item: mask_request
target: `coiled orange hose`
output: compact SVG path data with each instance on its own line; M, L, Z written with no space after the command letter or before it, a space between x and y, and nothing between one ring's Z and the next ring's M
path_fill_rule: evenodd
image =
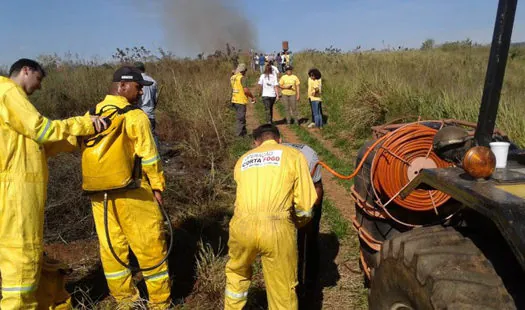
M312 171L312 174L319 164L335 176L341 179L348 180L354 178L359 172L370 153L375 150L378 145L382 143L374 157L370 174L374 193L377 199L376 203L383 209L392 201L405 208L416 211L426 211L436 209L451 198L441 191L417 189L404 199L399 198L400 193L410 182L408 176L408 169L413 160L417 158L430 158L440 169L451 165L439 158L432 150L433 138L437 130L421 124L418 122L405 125L389 133L375 141L367 150L353 173L347 176L339 174L323 162L318 162ZM381 202L379 194L385 194L390 200L385 203ZM405 225L409 224L399 222Z
M387 137L375 155L371 169L371 179L373 183L373 188L375 192L384 194L391 199L398 205L414 211L426 211L436 209L450 199L450 196L440 191L432 190L417 189L413 191L404 200L399 195L400 191L405 188L410 181L408 174L408 170L412 162L418 158L429 159L435 163L438 168L450 167L450 164L441 159L432 151L433 139L438 130L416 123L399 128L384 137Z

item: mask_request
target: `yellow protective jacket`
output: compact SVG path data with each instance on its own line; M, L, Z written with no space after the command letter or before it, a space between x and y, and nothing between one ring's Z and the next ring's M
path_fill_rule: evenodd
M232 98L231 102L233 103L240 104L247 104L248 102L248 98L244 92L244 88L241 81L244 76L240 73L236 73L238 74L233 75L230 79L232 90Z
M237 193L235 205L235 214L278 213L288 212L299 220L299 225L306 223L312 217L312 207L317 198L316 192L310 174L308 164L301 152L293 148L279 144L273 140L267 140L258 147L248 152L239 159L235 167L234 175L237 186Z
M0 77L0 182L14 180L30 182L47 182L47 161L46 154L42 145L66 139L71 136L80 136L94 134L94 128L89 116L75 117L64 120L51 120L41 115L29 101L25 91L10 79L5 77Z
M165 187L165 180L159 154L152 134L150 122L146 114L141 109L135 109L124 114L125 119L124 132L127 136L130 142L128 145L129 148L126 153L134 157L135 155L141 158L142 169L149 182L152 189L155 190L164 191ZM103 101L97 104L95 109L97 113L107 105L114 105L122 109L130 105L126 98L121 96L107 95Z
M95 132L89 116L71 118L64 120L51 120L41 115L29 101L24 90L8 78L0 77L0 244L0 270L2 274L2 299L0 305L1 309L35 309L37 303L34 293L38 285L42 255L44 211L48 173L46 149L44 143L49 144L75 136L89 135ZM60 146L58 142L54 147L54 151L59 151Z

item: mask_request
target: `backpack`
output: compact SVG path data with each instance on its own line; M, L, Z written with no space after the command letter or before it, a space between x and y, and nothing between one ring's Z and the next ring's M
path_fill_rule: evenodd
M125 132L125 114L130 111L140 109L130 105L124 108L120 108L114 105L107 105L102 107L98 113L96 113L96 108L91 109L88 114L92 115L103 116L110 120L108 127L103 131L87 138L83 139L81 143L82 181L82 188L85 194L91 194L123 189L131 189L140 187L142 174L141 159L130 151L129 145L131 142Z

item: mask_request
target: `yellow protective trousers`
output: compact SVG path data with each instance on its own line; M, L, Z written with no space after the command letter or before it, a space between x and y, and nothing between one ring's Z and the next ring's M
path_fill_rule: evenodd
M273 212L271 213L245 214L235 214L230 223L229 252L229 260L226 266L226 272L225 309L242 309L246 303L252 275L252 265L257 255L261 256L264 279L266 286L269 309L273 310L282 309L298 309L298 303L295 288L297 284L297 252L296 229L289 212Z
M141 188L119 192L108 192L108 227L113 248L118 257L125 263L129 264L128 254L130 247L138 260L140 267L145 268L156 265L167 254L163 226L163 217L152 192L151 187L143 180ZM102 264L111 295L120 303L124 304L136 301L139 296L138 292L133 283L131 271L119 264L112 254L108 246L104 224L104 198L102 193L91 196L94 219L99 240ZM170 293L171 283L166 262L154 270L143 272L149 295L150 308L157 309L167 309L170 305Z
M38 286L40 275L40 269L43 253L43 232L45 189L45 184L41 182L27 183L13 178L10 182L4 181L0 183L0 266L2 281L2 299L0 305L1 310L22 309L37 309L37 302L34 294Z

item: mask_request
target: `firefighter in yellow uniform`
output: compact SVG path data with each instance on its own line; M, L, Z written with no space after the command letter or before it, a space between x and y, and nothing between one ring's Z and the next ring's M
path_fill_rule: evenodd
M231 103L234 108L236 112L236 136L246 136L246 106L250 97L252 102L255 102L256 99L248 88L245 75L247 71L246 65L242 63L238 65L235 74L230 77L230 81L232 89Z
M162 197L161 193L165 188L165 181L158 152L153 137L149 120L146 114L138 108L125 113L124 129L122 133L129 139L127 154L140 157L144 175L140 188L117 191L108 193L108 229L113 249L122 262L129 264L128 254L130 247L137 258L141 268L147 268L158 264L167 253L165 241L163 234L163 217L157 204L162 204ZM113 256L107 242L104 221L104 194L100 193L90 196L96 229L99 238L101 258L105 276L112 296L122 305L131 304L137 300L139 296L138 291L133 284L131 271L120 264ZM110 92L96 107L96 113L100 112L105 106L112 105L122 109L137 101L142 92L142 85L151 85L151 82L143 80L141 73L138 69L130 67L122 67L114 73L112 86ZM150 308L159 309L167 309L170 305L170 290L171 284L169 276L167 262L158 267L143 273L149 296Z
M257 255L261 256L268 299L269 309L298 309L298 304L295 289L297 285L297 252L296 227L306 224L312 216L312 207L317 198L316 192L311 179L308 164L299 150L279 144L281 141L278 129L274 125L266 124L254 130L253 134L257 147L243 155L235 165L234 176L237 186L237 192L234 215L230 223L229 240L229 260L226 267L225 309L242 309L246 302L252 274L252 265Z
M37 62L29 59L20 59L11 66L8 78L0 76L0 269L2 281L2 299L0 305L1 310L20 309L37 309L35 294L39 282L43 251L43 235L44 207L46 198L48 173L45 144L64 140L71 136L91 135L95 132L94 123L98 130L102 124L99 118L87 116L70 118L65 120L51 120L41 115L29 101L28 96L40 88L45 72Z

